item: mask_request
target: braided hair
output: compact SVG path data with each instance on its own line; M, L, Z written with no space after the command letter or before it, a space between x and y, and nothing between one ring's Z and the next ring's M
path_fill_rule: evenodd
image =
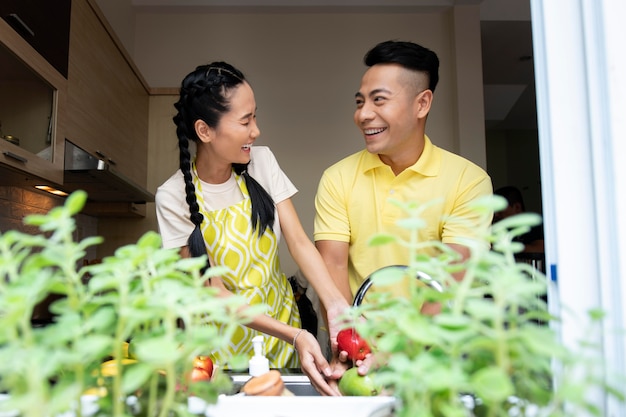
M196 195L196 189L191 171L192 156L189 149L189 141L200 142L194 127L196 120L203 120L209 127L217 128L223 114L229 111L230 105L227 93L244 83L245 77L239 70L224 62L214 62L208 65L199 66L184 78L181 85L179 99L174 105L178 112L173 118L178 136L180 167L185 183L186 200L190 211L190 220L195 226L187 242L190 254L193 258L206 255L206 247L200 227L205 217L200 213L200 209ZM275 207L272 198L262 186L248 174L247 169L248 164L239 164L233 163L233 169L237 175L243 176L252 204L251 221L252 227L261 237L267 228L272 229L275 216L274 211Z

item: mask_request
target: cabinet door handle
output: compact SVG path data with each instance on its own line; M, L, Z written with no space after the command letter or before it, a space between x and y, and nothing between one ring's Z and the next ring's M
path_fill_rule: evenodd
M102 151L96 150L95 153L98 157L102 159L106 159L106 155L101 152Z
M110 159L108 159L108 163L113 166L117 165L116 164L116 162L114 160Z
M2 152L5 156L13 159L23 163L27 163L28 161L28 159L21 156L13 153L9 151Z
M8 15L14 22L15 22L24 30L28 32L32 37L35 37L35 33L16 13L12 13Z

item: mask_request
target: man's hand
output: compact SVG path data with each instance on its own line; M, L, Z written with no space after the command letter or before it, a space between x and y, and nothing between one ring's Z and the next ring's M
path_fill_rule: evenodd
M345 327L345 319L339 318L346 313L351 307L347 302L341 302L343 303L338 303L330 307L326 312L328 327L329 339L331 347L331 351L334 357L337 353L337 336L340 330Z

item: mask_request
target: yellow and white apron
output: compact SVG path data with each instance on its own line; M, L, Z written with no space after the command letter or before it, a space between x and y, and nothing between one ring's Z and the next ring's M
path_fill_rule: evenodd
M242 201L226 208L207 212L203 201L201 184L196 174L194 180L200 211L206 219L202 224L202 231L209 256L215 265L226 266L231 270L222 276L226 288L232 292L245 297L250 305L265 303L268 307L266 314L275 319L294 327L301 327L300 315L289 283L285 274L281 271L278 255L278 242L275 233L268 228L260 238L257 231L252 229L250 217L251 209L251 200L244 180L240 175L236 175L236 180L244 197ZM274 337L264 335L264 352L268 359L272 368L299 367L299 361L293 347L288 343ZM212 357L222 366L228 367L226 360L233 354L253 354L252 338L262 333L244 326L240 326L225 352L215 352Z

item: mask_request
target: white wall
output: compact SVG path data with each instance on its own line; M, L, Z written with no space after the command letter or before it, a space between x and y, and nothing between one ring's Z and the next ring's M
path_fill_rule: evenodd
M196 10L184 13L152 13L142 11L135 14L134 44L130 48L135 63L152 89L178 87L183 77L197 66L215 60L226 60L244 72L254 88L258 107L258 120L262 134L256 144L271 146L284 170L300 191L293 200L305 229L312 237L313 203L316 188L323 169L345 156L362 148L363 141L353 122L354 96L365 68L361 60L366 51L380 41L391 39L415 41L436 51L441 61L440 80L426 131L436 145L466 156L482 166L486 165L483 113L479 6L465 6L420 13L205 13ZM162 183L177 166L176 138L167 107L154 110L152 114L161 114L172 134L151 131L150 153L163 160L150 161L149 186ZM288 256L282 255L282 265L288 275L297 270ZM131 227L155 227L156 223L151 219ZM154 148L165 149L171 145L173 152L153 152ZM164 107L163 100L153 100L153 104Z

